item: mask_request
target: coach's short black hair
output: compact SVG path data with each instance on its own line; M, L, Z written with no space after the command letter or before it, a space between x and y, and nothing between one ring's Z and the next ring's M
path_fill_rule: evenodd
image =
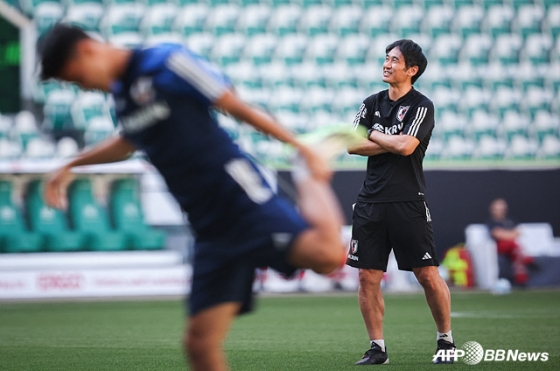
M38 44L38 53L41 60L41 79L46 80L50 78L56 78L60 74L61 70L66 63L73 52L76 45L80 40L91 38L85 31L78 27L66 24L58 23L46 34L39 39Z
M408 39L402 39L394 42L387 46L386 51L387 54L396 47L398 47L404 57L405 63L407 69L416 66L418 67L418 72L411 78L412 84L422 75L426 68L428 62L426 56L424 55L421 47L413 41Z

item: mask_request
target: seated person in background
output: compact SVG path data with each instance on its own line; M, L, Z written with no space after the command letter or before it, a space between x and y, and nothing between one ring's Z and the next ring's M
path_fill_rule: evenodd
M516 240L519 236L519 231L515 222L507 216L508 208L507 202L503 199L499 198L492 201L489 208L490 218L487 224L491 237L496 241L499 260L501 255L506 258L511 262L513 273L513 277L516 284L521 285L525 285L528 280L526 265L531 263L531 258L523 255L520 247ZM504 273L500 266L500 278L507 278Z

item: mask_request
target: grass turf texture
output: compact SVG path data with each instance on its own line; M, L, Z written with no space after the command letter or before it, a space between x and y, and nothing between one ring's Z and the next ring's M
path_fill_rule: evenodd
M183 319L182 302L167 301L0 303L0 370L78 371L83 370L185 370L180 347ZM396 370L431 370L438 368L493 370L560 370L560 295L559 291L524 291L505 296L494 296L484 293L453 292L453 331L458 347L467 341L477 341L486 349L518 349L523 352L549 352L548 362L484 362L471 366L461 363L435 366L430 364L435 347L435 328L423 295L419 294L386 295L385 337L391 364L378 367ZM225 346L232 370L256 371L273 370L356 370L353 364L369 346L355 295L313 296L302 295L260 298L256 313L240 317L235 323Z

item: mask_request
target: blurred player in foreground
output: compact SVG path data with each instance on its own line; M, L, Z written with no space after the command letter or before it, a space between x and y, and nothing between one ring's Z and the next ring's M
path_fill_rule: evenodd
M386 57L383 67L383 81L389 84L389 88L366 98L361 106L354 123L356 128L361 127L368 130L367 135L359 145L349 147L349 153L368 157L367 174L354 209L351 247L348 256L348 264L359 269L359 304L370 340L370 348L356 364L362 365L389 363L388 355L383 336L384 303L380 284L387 267L389 253L393 250L400 270L413 271L423 289L437 327L437 349L433 363L453 363L453 358L438 357L439 351L455 352L451 329L449 289L437 270L438 263L433 236L432 219L428 208L422 162L435 124L433 103L425 96L414 89L413 84L425 70L427 61L420 46L410 40L399 40L386 47Z
M165 44L149 48L132 50L118 48L91 38L79 28L58 24L42 40L39 47L43 80L53 78L77 83L85 89L99 89L113 94L117 113L122 129L119 136L109 139L84 153L48 176L45 197L49 205L63 209L66 204L66 189L72 178L71 169L78 166L122 161L137 149L143 150L165 179L169 189L188 216L196 237L192 291L188 303L190 316L184 338L184 350L193 369L197 371L227 370L227 364L221 346L235 316L251 310L255 267L269 266L287 275L293 274L297 268L309 268L319 273L330 273L345 263L345 253L340 236L342 213L329 185L331 173L326 160L301 142L271 118L244 103L235 95L227 78L211 64L181 45ZM218 125L210 112L212 105L297 149L293 175L299 198L300 215L289 203L275 196L257 168ZM354 134L350 131L325 135L321 145L336 137L328 151L335 145L342 152L348 144L342 139L351 139Z

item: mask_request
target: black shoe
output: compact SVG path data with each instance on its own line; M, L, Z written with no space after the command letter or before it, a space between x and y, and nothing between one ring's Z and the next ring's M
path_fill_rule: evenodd
M370 349L366 351L362 359L355 363L355 365L363 365L384 364L388 364L389 362L388 355L386 351L381 350L381 348L378 344L374 343L373 344Z
M437 342L437 346L436 353L441 350L451 350L453 351L452 355L451 353L446 353L450 355L448 356L450 357L440 357L434 358L433 363L434 364L452 364L454 361L454 356L456 348L455 344L451 342L451 343L440 338Z

